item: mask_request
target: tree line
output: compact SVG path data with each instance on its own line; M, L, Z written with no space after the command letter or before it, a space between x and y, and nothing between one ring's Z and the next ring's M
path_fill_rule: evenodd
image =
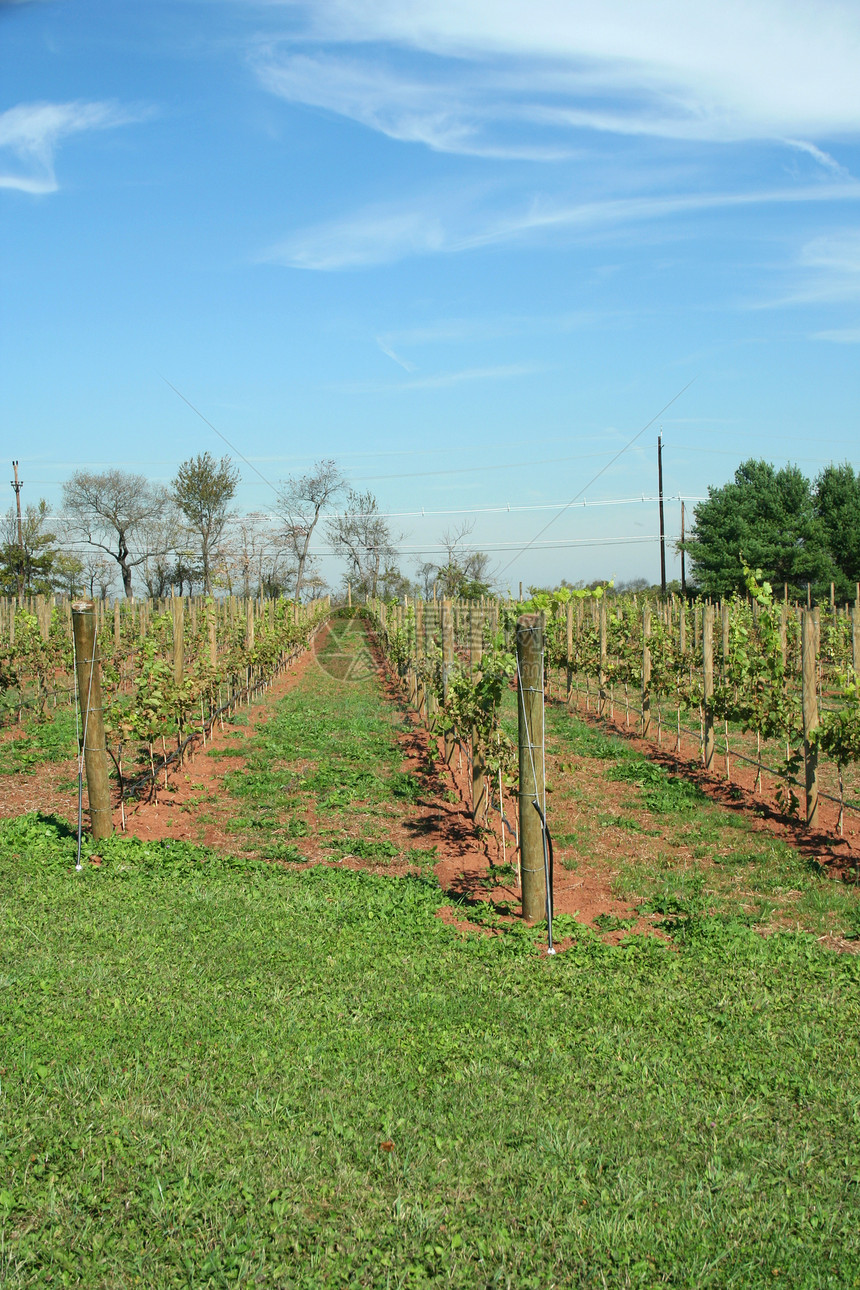
M749 459L737 467L733 480L720 487L708 489L708 498L695 507L691 536L682 546L691 559L691 581L702 596L721 597L746 593L744 565L759 570L780 594L785 586L791 599L807 599L807 587L815 601L829 599L831 582L838 601L853 600L860 577L860 474L848 463L828 466L812 481L794 464L779 468L761 459Z
M396 533L372 492L352 489L334 459L321 459L305 474L292 476L280 484L273 515L239 513L233 505L241 473L228 455L217 460L207 451L183 462L169 486L158 485L143 475L115 468L101 472L76 470L62 486L62 509L54 515L44 499L25 507L19 520L15 507L6 512L0 534L0 594L16 596L56 592L105 598L120 586L126 598L138 592L161 598L175 588L181 594L228 592L311 599L328 589L311 542L322 531L333 553L340 558L343 578L356 596L387 597L430 592L435 585L442 595L480 596L489 592L487 555L462 549L470 524L442 536L443 559L419 564L415 581L399 568L397 546L403 535Z

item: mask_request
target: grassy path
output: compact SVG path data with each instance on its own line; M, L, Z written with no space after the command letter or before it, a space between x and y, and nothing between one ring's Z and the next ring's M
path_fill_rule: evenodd
M814 857L805 856L746 809L731 809L714 801L694 783L667 770L618 737L555 702L546 705L546 749L548 820L555 844L557 908L580 908L580 916L602 933L619 934L706 916L742 923L766 934L779 930L807 931L832 948L856 953L860 939L860 887L832 879ZM505 696L504 725L516 739L516 698L513 692Z
M583 927L570 951L552 961L536 956L532 932L465 937L436 917L444 897L427 874L393 876L326 867L307 869L207 851L185 843L116 839L103 848L101 867L73 873L73 838L31 816L0 824L0 1284L11 1286L513 1286L851 1286L860 1274L856 1197L860 1176L860 960L826 952L808 935L759 936L739 922L703 917L685 921L669 943L639 936L611 947ZM360 698L361 684L337 680L362 648L341 638L321 678L310 672L256 738L280 740L238 786L246 814L238 837L264 836L254 813L276 798L283 846L303 847L309 835L288 831L314 798L333 853L344 835L374 841L408 821L412 804L397 792L396 715ZM289 743L291 766L277 764Z
M550 797L550 823L558 842L562 865L575 874L597 865L605 874L613 896L628 904L629 919L635 924L637 911L661 919L681 919L705 914L742 921L766 933L779 929L805 930L840 948L851 948L860 934L860 889L825 876L821 866L766 829L753 815L716 804L694 784L671 773L620 739L566 712L562 704L547 705L548 777L555 790Z

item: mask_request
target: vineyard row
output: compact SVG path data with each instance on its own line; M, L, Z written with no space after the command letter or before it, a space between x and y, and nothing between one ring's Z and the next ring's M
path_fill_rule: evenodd
M670 599L658 601L546 592L525 603L418 602L394 606L377 603L369 607L389 657L407 684L412 702L437 730L454 733L471 748L475 818L487 809L487 777L513 785L515 753L499 722L502 687L517 672L513 648L517 617L529 611L542 614L545 688L570 703L579 698L600 717L612 720L623 709L625 727L661 744L668 730L680 752L683 737L695 739L704 768L715 771L719 752L729 777L733 758L752 765L758 793L763 771L775 777L779 802L788 813L797 813L803 797L809 826L817 827L819 796L838 801L840 831L845 809L860 810L860 694L860 606L805 609L778 601L749 574L749 596L717 604Z
M305 607L290 601L266 599L177 599L115 603L111 611L98 602L87 609L94 640L83 663L96 666L99 683L98 715L121 784L151 783L198 738L205 741L214 721L264 687L306 647L331 610L328 596ZM44 720L53 706L76 703L74 612L79 607L65 602L57 606L37 598L37 603L6 612L7 637L0 639L0 699L6 722L20 722L23 712ZM78 681L87 674L78 656Z

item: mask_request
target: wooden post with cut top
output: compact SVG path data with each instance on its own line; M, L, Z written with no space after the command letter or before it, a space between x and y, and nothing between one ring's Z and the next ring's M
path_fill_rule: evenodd
M471 740L472 815L475 823L479 825L486 815L487 800L486 787L486 772L483 749L481 745L478 731L472 728ZM473 685L479 679L482 654L482 640L483 610L474 612L469 609L469 630L470 666Z
M600 599L599 612L599 670L598 685L599 689L598 706L598 717L605 716L606 701L607 667L607 611L605 596Z
M97 840L111 836L113 831L110 801L110 791L104 723L95 605L92 600L80 600L72 603L72 613L84 757L91 830L93 838Z
M806 611L803 615L801 631L802 661L802 708L804 747L806 818L807 826L814 828L818 825L818 751L813 738L819 719L816 667L817 658L815 620L811 611Z
M173 599L172 606L173 638L173 662L174 680L177 686L182 684L184 672L184 598L180 596Z
M713 766L715 745L713 703L714 685L713 652L714 618L714 605L707 604L703 606L702 619L703 679L703 702L704 724L703 758L705 767L709 772Z
M566 609L566 655L567 677L567 703L571 702L572 695L573 673L573 602L568 602Z
M442 679L443 703L448 699L450 677L453 669L455 657L454 648L454 633L453 612L451 599L446 597L442 601ZM450 766L452 763L455 745L455 739L453 730L447 730L444 736L444 754L446 763Z
M650 694L651 672L651 657L649 641L651 634L651 607L646 603L643 607L643 645L642 668L642 734L644 738L650 737L651 713L651 698Z
M547 916L547 897L543 827L535 803L543 810L544 756L544 705L542 668L543 636L541 616L537 614L524 614L517 620L516 645L518 669L518 743L519 785L518 789L520 864L522 887L522 911L525 922L536 922Z

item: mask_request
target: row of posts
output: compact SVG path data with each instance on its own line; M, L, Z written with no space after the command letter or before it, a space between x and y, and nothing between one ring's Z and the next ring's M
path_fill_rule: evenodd
M801 685L806 819L810 827L817 828L819 796L818 773L818 752L813 735L819 724L818 663L820 634L820 611L815 609L798 610L801 628ZM714 645L716 606L706 602L702 607L701 630L703 696L703 736L702 751L705 770L712 771L715 755L715 728L713 707L714 687ZM652 609L647 603L643 607L642 699L641 708L643 738L651 736L651 657L650 646ZM607 608L605 600L601 600L597 611L599 638L598 715L603 717L606 708L608 663L607 648ZM855 672L860 671L860 614L856 605L851 612L852 628L852 659ZM729 639L729 608L725 604L719 607L723 657L728 657ZM567 654L569 661L573 656L573 607L569 604L567 612ZM685 650L685 619L682 613L679 623L681 649Z
M97 603L91 600L72 601L70 608L75 652L75 662L82 728L82 739L92 836L96 841L113 834L107 749L103 713L100 658L98 644L99 613ZM175 682L181 684L184 671L184 627L185 599L175 596L171 605L173 624L173 650L172 659ZM249 598L246 603L246 648L254 649L257 605ZM210 662L214 669L217 664L216 617L211 604L208 608L208 634ZM274 602L269 601L269 612L274 615Z
M518 716L518 833L523 919L531 923L549 917L548 895L547 844L543 822L546 818L544 740L544 651L542 614L525 614L518 619L516 633ZM455 662L455 608L447 597L427 613L428 606L419 600L414 603L417 660L429 653L437 612L441 658L442 703L447 700L450 679ZM477 731L461 732L469 738L472 788L472 817L478 826L485 820L488 802L486 761ZM488 615L497 624L498 606L492 602L488 607L478 605L460 610L469 615L469 662L473 677L479 676L482 653L482 627ZM420 670L409 668L406 677L410 703L429 726L435 711L435 699L431 689L423 684ZM456 749L456 736L449 729L444 736L444 755L447 766L452 767ZM383 628L387 625L389 609L383 602L378 605ZM403 625L405 609L397 605L394 609L398 627Z

